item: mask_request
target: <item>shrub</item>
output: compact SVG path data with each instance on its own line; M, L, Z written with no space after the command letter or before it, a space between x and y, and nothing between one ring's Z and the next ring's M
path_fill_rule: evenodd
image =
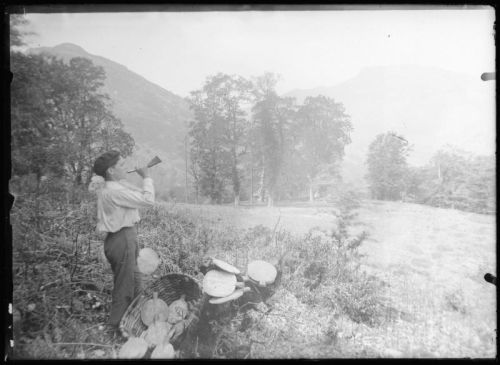
M325 305L331 308L334 312L347 315L355 322L361 322L371 325L378 324L383 315L381 292L382 284L378 279L363 272L360 268L360 256L358 249L367 236L366 231L352 237L347 229L356 215L343 207L337 215L337 227L330 232L318 230L312 230L305 237L291 241L283 270L284 284L289 290L296 294L299 299L312 306L320 306Z

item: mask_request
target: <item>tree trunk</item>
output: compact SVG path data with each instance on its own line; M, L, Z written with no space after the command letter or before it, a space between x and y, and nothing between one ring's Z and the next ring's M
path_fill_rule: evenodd
M195 198L195 204L198 204L199 202L199 186L200 184L198 175L195 169L192 165L191 169L194 182Z
M309 202L314 202L314 196L313 185L313 181L311 177L309 176L308 175L309 187Z
M75 185L80 186L83 184L83 168L82 163L79 163L77 168L76 170L76 174L74 182L75 182Z
M240 192L240 183L238 171L236 166L236 162L235 160L233 166L232 170L233 180L233 184L234 202L235 206L239 206Z
M196 182L195 189L195 202L197 206L199 203L199 186L198 182Z
M79 186L82 185L83 180L82 175L81 173L78 173L75 179L75 185Z
M250 202L252 206L253 204L254 184L253 179L254 179L253 168L253 150L251 147L250 151L251 163L250 161L251 171L251 187Z
M274 205L273 193L271 192L269 192L268 197L268 202L267 206L269 207L273 207Z
M265 179L265 168L263 165L262 169L260 181L260 185L259 190L260 194L259 199L261 203L264 202L265 194L265 185L264 187Z

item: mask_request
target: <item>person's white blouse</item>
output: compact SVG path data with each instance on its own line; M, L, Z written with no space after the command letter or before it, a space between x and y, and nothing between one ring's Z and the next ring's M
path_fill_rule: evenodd
M114 181L106 181L104 188L98 193L97 208L97 213L98 217L97 230L103 232L116 232L125 227L131 227L140 220L138 209L144 207L153 205L155 201L155 193L152 178L148 177L143 179L143 189L141 190L120 182Z

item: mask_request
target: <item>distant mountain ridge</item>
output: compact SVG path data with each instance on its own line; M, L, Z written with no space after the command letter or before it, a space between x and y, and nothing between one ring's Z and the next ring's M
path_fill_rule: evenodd
M428 162L433 153L448 143L478 154L491 154L495 152L495 82L485 82L480 79L480 75L474 78L469 76L436 68L410 65L407 66L383 66L366 68L356 76L335 86L301 90L294 90L284 95L295 97L300 103L308 96L325 95L333 98L344 105L351 118L354 129L351 144L347 146L343 172L344 179L350 182L361 183L366 171L365 161L369 145L376 135L392 130L403 135L414 148L408 161L415 165L422 165Z

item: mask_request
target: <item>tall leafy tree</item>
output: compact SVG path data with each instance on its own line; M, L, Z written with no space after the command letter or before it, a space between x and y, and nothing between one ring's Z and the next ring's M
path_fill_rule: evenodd
M44 173L51 172L62 174L64 165L60 131L54 120L56 112L56 106L53 99L47 96L53 94L55 89L52 77L53 72L63 66L61 62L55 61L49 64L42 56L28 56L15 51L11 55L11 69L13 73L13 79L11 85L11 107L12 151L13 173L17 175L35 174L38 181Z
M368 166L368 171L367 178L369 182L370 190L373 198L383 200L397 200L401 198L401 195L405 190L408 172L407 156L409 155L410 149L408 143L404 137L400 136L393 132L389 132L377 135L373 142L369 146L368 154L366 162Z
M230 174L233 190L235 206L239 204L241 187L242 171L242 157L246 152L244 136L248 133L249 125L247 115L243 107L248 105L251 100L251 82L240 76L233 76L219 73L210 80L214 85L214 90L220 99L222 106L222 115L225 122L225 144L229 150L230 156Z
M53 75L53 80L56 80L56 89L52 97L56 106L55 122L65 131L62 135L65 141L64 147L68 174L73 177L75 183L79 184L90 181L92 164L97 154L101 153L106 147L115 147L125 156L129 155L132 151L134 143L130 135L123 131L121 123L110 111L110 100L107 94L102 92L102 88L105 78L105 73L102 67L94 65L89 59L78 57L72 59L59 71L59 75Z
M250 101L251 83L240 76L230 75L220 73L213 76L208 77L202 89L192 92L189 100L191 108L194 112L194 121L190 124L191 151L191 161L195 166L192 170L193 176L200 186L202 194L210 197L213 202L221 202L225 194L224 189L226 182L230 182L232 186L234 202L239 205L242 174L242 156L246 151L244 138L248 129L248 121L244 108Z
M228 174L229 158L230 156L225 145L225 121L222 114L221 104L217 102L217 98L212 96L210 88L206 85L202 90L192 91L189 99L190 107L194 113L194 120L190 122L189 130L190 144L190 157L193 168L191 172L196 171L195 181L197 184L196 188L201 194L210 198L211 202L216 203L221 203L223 199L223 193Z
M295 103L293 98L285 98L278 96L275 90L279 77L271 73L266 73L255 80L254 93L256 97L256 102L252 109L253 123L252 133L253 141L252 147L255 152L260 170L260 197L262 201L267 191L268 205L272 206L277 195L280 178L282 177L287 155L292 145L291 141L295 114Z
M90 181L92 164L98 154L109 147L119 149L125 157L132 152L134 142L131 136L123 130L122 123L110 112L108 97L100 91L105 75L102 68L94 66L90 60L82 58L74 58L67 64L53 57L37 55L27 55L15 51L11 55L11 67L14 74L11 89L12 137L12 150L14 173L20 174L35 173L39 179L45 173L50 172L70 177L76 185Z
M345 108L341 103L337 103L331 98L320 95L319 96L306 98L303 104L299 109L297 114L299 133L300 137L296 147L297 153L297 157L303 167L303 172L308 181L309 189L309 197L311 201L314 199L314 187L319 179L331 178L338 174L338 165L343 158L345 146L351 142L350 135L353 128L349 117L345 112Z

